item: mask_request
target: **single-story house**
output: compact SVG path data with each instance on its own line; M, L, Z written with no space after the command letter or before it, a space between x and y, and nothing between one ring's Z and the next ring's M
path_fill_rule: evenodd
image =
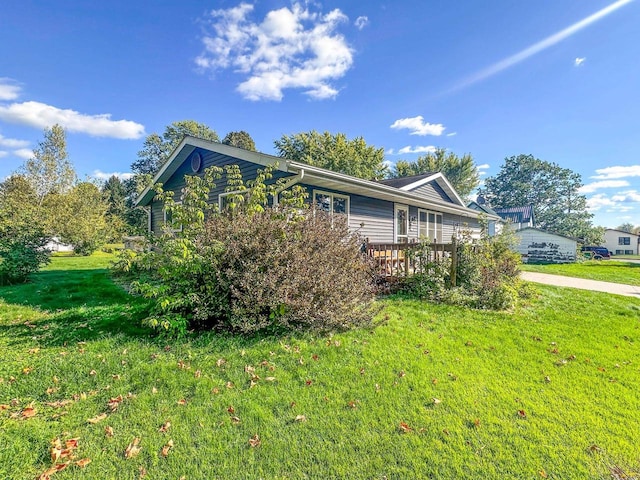
M577 243L576 239L553 233L543 230L530 227L526 227L515 232L518 242L515 248L517 252L521 254L524 263L572 263L576 261Z
M640 254L639 248L640 240L640 235L615 229L606 229L604 235L605 244L604 245L613 255L636 255Z
M515 229L517 230L529 227L535 228L535 218L533 205L529 205L525 206L504 208L494 208L493 211L505 221L510 222Z
M204 169L211 166L237 165L241 171L245 182L256 177L257 170L274 164L273 180L285 177L287 186L300 185L307 188L309 199L332 213L347 215L350 228L358 232L371 243L411 243L425 237L436 243L450 243L452 236L458 228L470 228L478 234L481 228L479 222L480 212L468 208L446 178L440 172L378 182L366 180L302 163L205 140L186 136L153 179L153 184L161 182L165 191L174 191L177 195L184 185L184 175L201 175ZM149 231L158 233L162 230L166 220L163 205L155 197L155 191L150 187L143 191L137 200L137 205L146 207L149 215ZM210 196L210 201L222 203L225 186L224 181L220 181Z

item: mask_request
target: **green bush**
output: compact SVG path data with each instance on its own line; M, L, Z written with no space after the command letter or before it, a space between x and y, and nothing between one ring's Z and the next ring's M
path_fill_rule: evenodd
M207 170L204 177L186 177L186 186L181 193L180 202L175 202L171 193L156 187L176 227L155 238L152 250L136 254L123 253L116 267L118 271L143 278L132 283L133 291L155 300L153 310L145 323L171 335L180 335L193 328L226 330L246 333L303 329L326 331L370 324L374 315L373 306L372 266L369 259L360 252L362 241L358 236L349 232L345 217L332 216L304 205L305 191L299 187L281 192L281 183L265 184L272 174L269 168L259 174L257 179L245 185L237 168L227 167L227 191L242 192L228 196L224 212L219 212L205 201L222 174L220 170ZM266 204L275 192L279 193L280 205L270 207Z
M49 262L49 251L43 248L48 241L42 230L35 227L31 228L24 226L19 229L8 227L0 228L0 285L3 285L26 282L32 273L36 272L44 265Z
M416 274L403 280L403 290L412 296L437 302L465 306L482 309L505 310L512 308L520 298L531 294L522 287L519 275L520 255L512 250L514 240L512 232L505 228L502 233L492 237L483 236L478 240L473 240L469 231L463 231L457 239L456 248L457 259L455 273L455 284L452 285L451 257L441 258L434 258L428 243L415 245L409 253L415 258L418 266Z

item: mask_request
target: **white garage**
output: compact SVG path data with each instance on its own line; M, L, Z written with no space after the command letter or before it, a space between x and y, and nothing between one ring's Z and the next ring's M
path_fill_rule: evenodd
M518 240L516 250L521 254L524 263L572 263L576 261L577 241L572 238L531 227L527 227L516 231L515 234Z

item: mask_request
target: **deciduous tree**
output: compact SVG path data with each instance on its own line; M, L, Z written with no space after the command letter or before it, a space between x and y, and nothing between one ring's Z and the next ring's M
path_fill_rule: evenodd
M24 175L37 195L37 202L41 205L47 195L67 193L73 185L76 179L76 174L68 158L66 146L66 134L64 128L57 124L44 130L44 138L33 151L33 157L27 160L22 168L20 173Z
M139 174L153 176L160 168L169 157L172 152L186 135L216 142L219 142L219 136L215 131L206 125L192 120L185 120L172 123L166 127L162 136L156 133L150 134L145 140L142 150L138 152L137 159L132 163L131 168L134 174Z
M468 197L471 193L479 184L479 173L471 154L466 154L461 157L443 148L438 148L435 152L424 155L412 162L401 160L396 163L392 177L401 177L421 174L431 172L441 172L450 182L459 194L463 197Z
M251 151L256 151L255 143L251 136L245 131L234 131L228 133L222 141L223 144L229 145L245 149Z
M287 159L301 162L338 172L370 180L378 180L384 178L387 172L387 167L384 163L384 149L368 145L361 136L350 140L342 132L334 135L328 132L320 133L314 130L313 131L283 136L274 142L278 155Z
M586 197L578 191L582 185L581 176L569 169L563 168L557 164L541 160L530 155L520 155L506 158L497 176L487 178L481 193L493 209L533 205L537 227L556 233L585 240L589 244L600 236L600 231L594 228L591 222L592 215L587 209Z

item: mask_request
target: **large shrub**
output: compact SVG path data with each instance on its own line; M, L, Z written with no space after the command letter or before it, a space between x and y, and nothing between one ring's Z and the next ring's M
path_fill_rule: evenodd
M191 328L221 329L242 332L273 331L296 329L332 330L370 323L373 316L372 308L374 297L370 261L360 253L361 238L349 232L345 218L313 209L304 205L305 191L299 187L283 191L281 182L266 184L271 175L271 169L259 172L257 179L245 185L237 168L229 167L225 170L228 193L225 210L220 213L205 200L222 175L221 169L207 169L203 177L186 177L186 185L178 200L159 186L155 188L171 215L173 226L154 240L154 248L138 256L126 255L119 264L119 271L133 271L144 278L133 283L134 290L155 300L155 306L147 323L173 334L180 334ZM280 200L278 205L267 206L277 192Z
M45 232L42 220L34 206L35 193L27 181L21 176L15 175L0 183L0 285L26 282L31 274L37 271L49 261L49 252L43 248L49 239Z
M520 255L513 250L514 240L513 233L506 227L501 233L492 237L484 235L479 239L473 241L469 231L462 231L456 239L455 247L456 263L452 266L452 255L444 257L434 257L428 243L416 245L411 251L420 267L415 275L404 280L403 289L413 296L438 302L469 306L482 309L505 310L513 307L519 298L530 294L519 278Z

